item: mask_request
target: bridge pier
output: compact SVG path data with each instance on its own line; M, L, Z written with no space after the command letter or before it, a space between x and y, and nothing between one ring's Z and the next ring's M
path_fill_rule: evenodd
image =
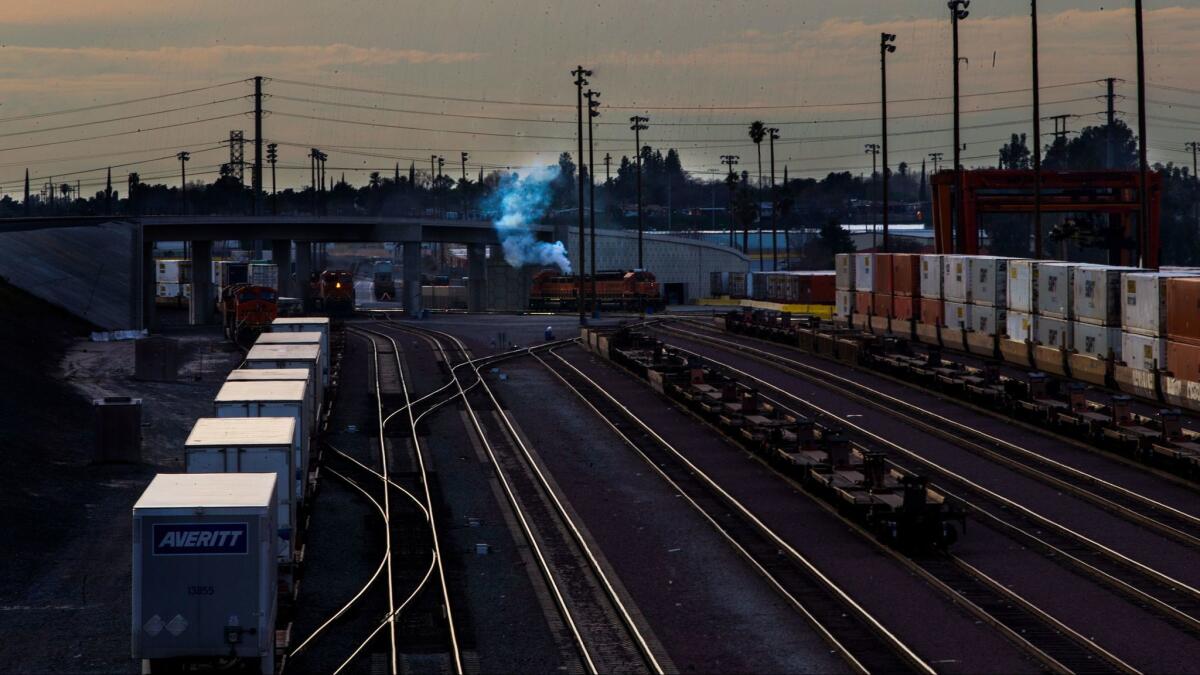
M403 296L403 308L407 316L411 318L419 318L422 307L421 276L421 265L422 261L420 241L407 241L402 243L403 251Z
M309 284L313 269L312 248L311 242L305 241L296 241L295 280L288 292L301 300L304 307L308 310Z
M192 296L189 302L189 325L207 325L211 323L214 307L214 300L212 292L212 242L205 240L191 241L191 257L192 269L191 278Z
M272 252L272 261L278 268L279 281L277 291L281 295L290 295L291 280L292 276L291 271L292 243L291 239L278 239L271 242Z
M468 265L467 308L469 312L479 312L486 309L486 244L468 244L467 249Z
M154 241L145 239L143 234L137 257L139 270L136 277L139 290L135 292L140 294L141 322L140 327L152 333L157 330L156 301L157 290L156 273L156 267L154 259Z

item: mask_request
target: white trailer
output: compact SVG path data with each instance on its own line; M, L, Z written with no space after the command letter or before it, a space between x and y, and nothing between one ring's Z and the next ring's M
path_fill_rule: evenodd
M225 380L230 382L247 381L297 381L306 383L306 395L309 401L310 418L316 423L320 419L322 388L315 385L315 380L310 368L305 367L299 368L242 368L231 371Z
M295 494L299 500L304 498L304 480L309 464L309 449L311 433L311 423L305 391L306 383L295 381L227 381L219 391L214 401L214 415L220 418L253 417L290 417L296 420L293 439L294 461L298 476Z
M306 344L256 344L247 352L244 362L244 368L295 368L306 367L311 368L314 376L314 381L324 388L327 384L322 372L321 345L316 343Z
M321 332L324 337L321 346L322 352L330 352L330 345L331 325L328 317L278 317L271 323L271 332L283 332L287 331L296 332Z
M323 334L318 331L290 331L286 332L261 333L256 340L256 345L294 344L314 344L319 346L324 342ZM320 355L321 381L323 386L328 387L330 380L330 360L328 351L322 349Z

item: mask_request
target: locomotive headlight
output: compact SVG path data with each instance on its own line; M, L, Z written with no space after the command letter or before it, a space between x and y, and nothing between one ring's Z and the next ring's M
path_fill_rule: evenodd
M335 287L336 289L340 289L341 287L341 283L339 282L335 282Z

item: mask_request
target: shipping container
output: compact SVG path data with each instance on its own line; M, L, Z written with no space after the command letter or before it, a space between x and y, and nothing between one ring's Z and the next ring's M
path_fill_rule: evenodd
M729 294L731 298L740 299L751 297L748 293L749 287L749 274L745 272L731 272L729 278Z
M1071 320L1073 316L1073 288L1075 271L1083 264L1067 262L1038 262L1038 306L1037 313L1042 316Z
M1072 326L1072 349L1078 353L1107 359L1111 351L1116 360L1120 360L1121 352L1121 332L1119 327L1102 325L1089 322L1075 321Z
M248 267L249 284L260 286L279 289L279 273L278 266L274 264L252 263Z
M939 298L921 298L920 303L920 314L919 319L921 323L931 326L935 326L942 325L943 319L943 301Z
M1121 359L1130 368L1146 371L1167 369L1169 365L1166 350L1166 339L1122 331Z
M185 443L184 456L186 473L273 473L276 477L277 533L277 557L282 562L292 562L299 501L295 491L297 472L292 445L296 421L290 417L259 417L255 418L201 418L197 420Z
M306 383L297 381L226 381L214 400L214 416L221 418L252 417L290 417L296 420L293 441L294 464L298 474L295 493L298 499L305 498L304 479L309 465L310 449L310 438L313 432L313 422L308 412L310 404L306 396Z
M993 336L1004 331L1006 326L1006 310L1002 307L976 304L972 306L970 314L970 330L989 336Z
M1035 342L1044 346L1062 349L1069 349L1072 344L1072 323L1068 320L1043 315L1039 315L1035 328Z
M191 282L191 261L187 259L158 259L156 267L156 282L183 284Z
M1023 259L1016 259L1009 262L1008 266L1007 297L1007 310L1033 314L1038 312L1038 261Z
M1005 323L1006 329L1005 333L1009 339L1019 341L1034 341L1037 336L1037 325L1038 319L1037 315L1019 311L1007 310Z
M972 286L969 275L968 260L971 256L959 255L944 255L942 276L943 296L945 300L957 303L971 303Z
M878 292L872 293L872 312L875 316L882 317L893 317L893 302L894 296Z
M894 272L893 267L893 254L887 253L878 253L874 254L873 271L873 283L871 290L876 293L882 293L890 295L894 292L893 276Z
M712 272L710 275L710 297L716 297L724 296L729 294L729 272Z
M854 311L855 293L851 291L836 290L836 299L834 313L835 318L845 321L849 320Z
M992 256L972 256L967 258L968 274L971 286L970 293L970 301L976 305L997 306L1003 308L1007 307L1007 283L1009 258Z
M920 309L920 298L906 295L896 295L892 297L892 316L896 319L906 321L912 320L918 317Z
M855 268L854 283L856 292L870 292L874 290L874 258L875 254L869 253L853 253Z
M1138 271L1138 268L1100 265L1083 265L1076 269L1073 282L1073 306L1076 321L1097 324L1105 326L1119 326L1121 322L1121 284L1122 274Z
M1166 361L1169 365L1168 369L1175 378L1193 382L1200 382L1200 346L1167 340L1166 345Z
M763 272L749 272L747 275L747 297L756 300L763 301L767 300L767 296L770 288L771 273Z
M836 290L851 291L855 290L855 277L854 254L846 253L835 254Z
M296 344L311 344L319 346L323 343L323 333L319 331L284 331L280 332L262 333L256 339L255 345ZM321 350L319 358L322 386L328 386L330 382L330 360L328 352Z
M306 366L298 368L241 368L231 371L225 381L297 381L306 383L305 392L309 402L310 418L315 421L320 419L319 414L323 401L323 388L315 385L315 381L311 368Z
M893 295L919 297L921 286L921 254L892 254L892 279Z
M274 674L277 587L275 477L272 473L243 473L235 474L158 474L133 506L132 567L132 658L152 661L143 665L143 672L156 672L154 659L224 659L231 656L258 661L259 673Z
M960 330L969 330L973 327L972 318L972 305L946 300L943 307L944 321L943 327Z
M240 283L247 283L249 279L248 272L248 264L243 262L222 260L213 262L213 284L219 287L222 287Z
M862 314L871 314L873 301L871 292L857 291L854 293L855 297L855 313Z
M320 344L255 344L246 354L244 368L287 368L308 367L312 369L315 381L325 388L329 383L322 370L322 355L324 350Z
M943 255L937 254L921 254L920 273L921 277L920 284L920 291L921 297L943 299Z
M1175 277L1200 276L1200 272L1180 270L1173 270L1166 272L1147 272L1125 273L1121 275L1122 283L1121 326L1124 331L1157 337L1165 335L1167 328L1167 297L1166 284L1168 279Z
M1200 345L1200 277L1176 277L1167 280L1167 335L1170 340L1187 344Z
M190 300L191 296L192 285L189 283L159 282L156 285L156 296L160 298L169 299Z
M807 293L801 296L800 302L804 304L831 304L835 301L836 280L835 273L823 271L807 273L802 278L806 280L807 286Z

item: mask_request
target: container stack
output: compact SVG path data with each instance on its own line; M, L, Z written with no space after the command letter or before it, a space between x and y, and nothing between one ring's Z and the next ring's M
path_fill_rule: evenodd
M1159 368L1168 368L1175 378L1193 382L1200 382L1200 277L1174 277L1166 280L1167 296L1167 337L1165 363Z
M920 307L918 317L920 323L932 326L938 326L943 325L943 260L945 256L938 254L925 254L920 256Z
M968 263L971 256L959 255L944 255L942 259L942 278L944 305L943 312L943 327L958 330L968 330L973 326L971 311L972 286L970 282Z
M967 282L969 286L968 300L971 304L969 330L983 335L994 336L1006 330L1007 284L1009 258L993 256L961 256L966 258Z
M1074 294L1073 290L1075 271L1083 265L1078 263L1060 262L1037 262L1037 323L1034 341L1044 346L1064 350L1069 349L1072 344L1074 312Z
M835 301L834 314L837 319L843 321L849 321L854 310L855 272L855 254L842 253L835 256Z
M1006 334L1009 339L1023 342L1035 340L1037 333L1037 312L1038 308L1037 297L1038 264L1035 260L1019 259L1008 262L1008 277L1006 285L1007 308L1006 315Z
M893 254L885 253L878 253L874 255L873 268L873 281L872 314L884 318L891 318L893 314L893 269L892 264Z
M854 289L855 297L854 310L856 314L868 315L872 313L874 281L874 260L875 254L869 253L855 253L854 258L855 269L854 276Z
M893 318L905 321L910 321L919 317L920 313L921 283L921 254L892 254L892 281L893 297L892 302Z
M248 267L248 273L249 283L253 285L266 287L276 289L279 287L279 281L278 266L274 264L262 263L250 263Z
M1140 271L1136 268L1099 265L1083 265L1076 269L1073 284L1074 319L1071 326L1072 338L1071 348L1075 353L1104 359L1111 355L1120 361L1121 353L1121 275Z
M159 259L156 266L156 295L160 298L182 301L191 297L191 261L186 259Z

